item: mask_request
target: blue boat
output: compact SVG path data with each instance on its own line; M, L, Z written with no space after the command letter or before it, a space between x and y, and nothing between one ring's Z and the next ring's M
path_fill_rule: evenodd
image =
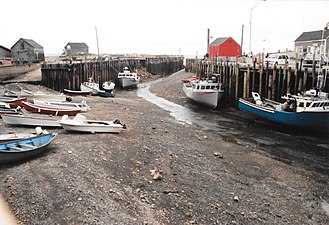
M33 157L42 153L46 150L49 144L54 140L57 135L56 131L51 133L39 135L40 136L36 136L15 141L4 142L0 144L0 164L2 164L14 162Z
M314 90L310 90L303 95L288 95L281 97L287 101L284 104L260 97L258 93L252 91L253 98L240 98L238 105L239 109L246 111L257 116L283 125L311 130L329 132L329 101L327 93L318 93Z
M115 96L113 92L111 91L105 91L99 90L98 93L99 96L104 97L114 97Z

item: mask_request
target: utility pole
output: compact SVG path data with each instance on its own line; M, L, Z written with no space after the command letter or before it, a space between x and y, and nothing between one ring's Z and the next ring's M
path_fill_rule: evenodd
M100 57L99 54L99 46L98 39L97 30L97 26L95 26L96 37L97 43L98 57L98 61Z

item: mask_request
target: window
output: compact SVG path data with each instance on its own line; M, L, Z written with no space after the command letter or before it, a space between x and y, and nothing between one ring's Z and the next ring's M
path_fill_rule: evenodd
M201 89L204 90L205 88L205 86L201 86Z

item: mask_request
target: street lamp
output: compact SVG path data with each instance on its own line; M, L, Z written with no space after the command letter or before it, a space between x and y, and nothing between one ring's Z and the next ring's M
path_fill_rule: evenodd
M260 2L265 1L267 0L260 0L251 8L250 13L250 33L249 48L249 54L251 54L251 44L252 34L251 36L252 30L252 14L253 10Z

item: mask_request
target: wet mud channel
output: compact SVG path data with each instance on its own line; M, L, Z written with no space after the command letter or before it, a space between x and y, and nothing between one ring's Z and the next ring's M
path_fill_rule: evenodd
M180 80L192 75L181 71L171 77L153 81L149 84L143 84L139 90L138 95L166 110L178 121L184 123L195 124L203 130L207 130L218 134L224 136L225 140L237 143L244 142L260 148L271 157L290 165L300 166L308 170L314 170L325 175L329 174L329 133L317 132L286 127L261 119L235 108L230 108L220 107L217 109L212 109L198 104L186 98L183 91L174 92L181 95L177 103L170 102L167 98L175 98L170 96L169 92L164 92L163 90L172 90L174 85L179 90L179 86L183 86ZM149 89L150 84L153 86L152 91L158 94L151 93Z

